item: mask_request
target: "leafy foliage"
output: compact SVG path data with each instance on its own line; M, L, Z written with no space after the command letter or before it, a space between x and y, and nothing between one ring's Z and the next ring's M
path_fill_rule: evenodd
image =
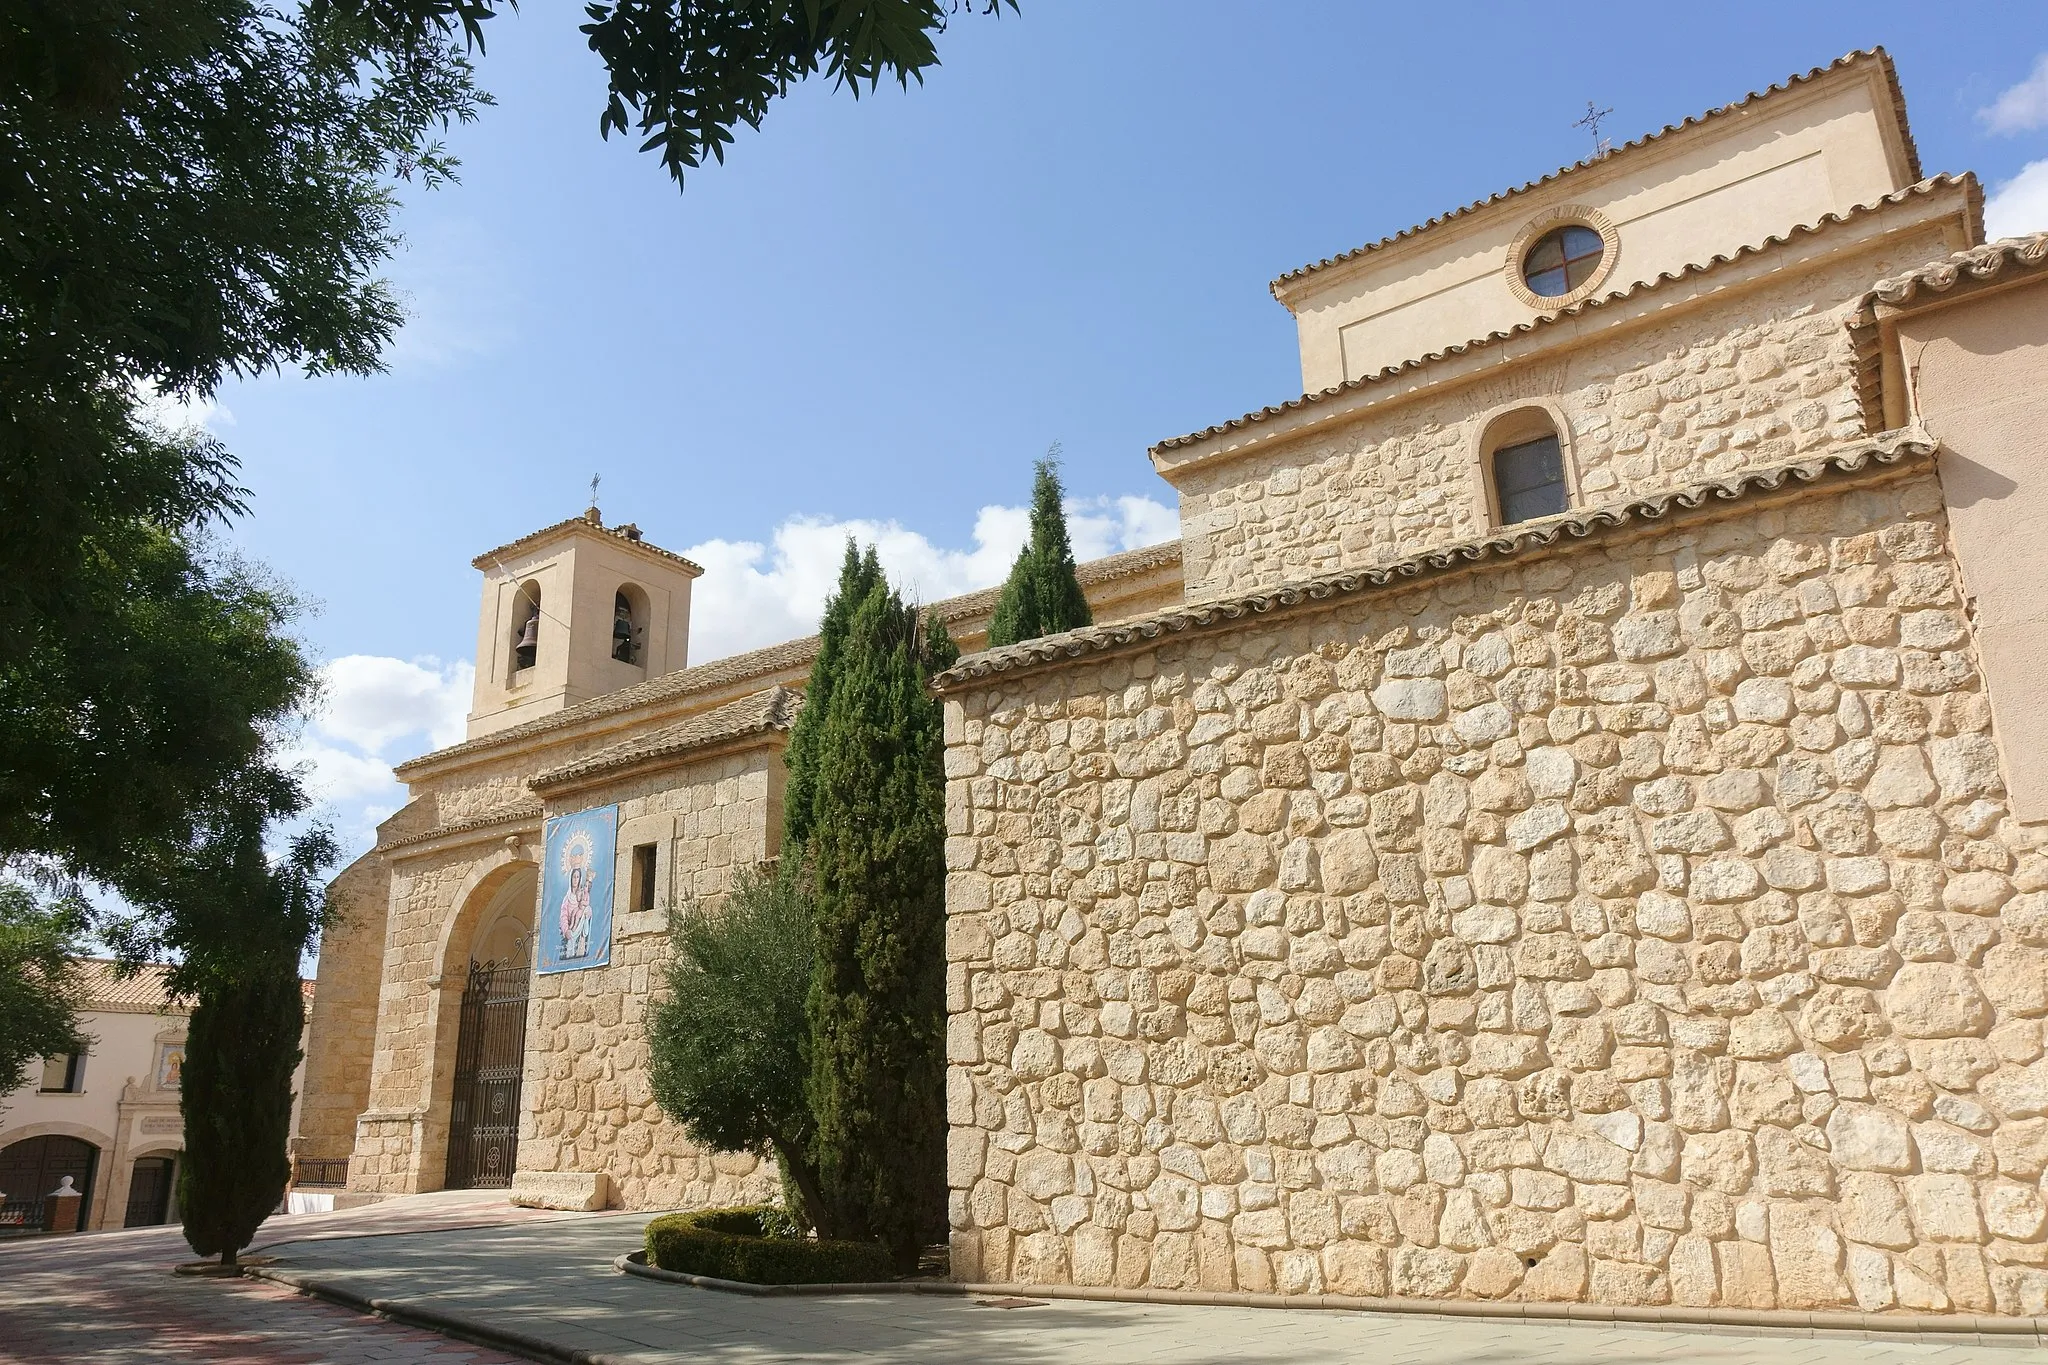
M744 1206L668 1215L651 1221L644 1231L648 1263L662 1270L754 1284L872 1283L890 1278L891 1266L888 1250L876 1243L821 1238L816 1240L776 1235L771 1227L774 1210L766 1206Z
M943 1228L943 790L940 711L924 683L958 655L936 617L924 622L885 582L877 582L853 611L816 737L809 834L803 849L816 900L816 956L808 1003L813 1055L809 1094L815 1120L818 1179L834 1225L844 1237L881 1239L902 1269L914 1269L920 1248Z
M962 9L993 15L1017 8L1016 0L600 0L585 5L586 24L580 29L609 72L609 93L599 124L603 136L638 129L642 151L657 151L676 184L709 157L722 161L739 125L758 129L770 104L793 85L820 71L856 97L890 79L905 88L939 61L934 39ZM409 36L444 41L458 33L481 51L487 20L518 7L515 0L323 0L323 5L358 17L386 44Z
M0 881L0 1097L28 1082L34 1061L74 1050L81 1044L76 1015L82 1004L70 960L86 920L81 907L72 901L41 904L29 889L16 882Z
M812 910L802 881L789 864L772 872L742 871L723 905L680 912L670 922L672 954L666 974L666 991L652 1004L648 1026L651 1080L655 1100L696 1142L709 1149L775 1154L787 1180L796 1186L803 1220L829 1230L809 1155L814 1128L804 1090L810 1067L810 1036L804 1001L812 970Z
M391 174L439 180L454 166L432 137L479 103L461 47L411 38L380 48L374 29L334 8L281 11L253 0L173 0L143 7L106 0L17 0L0 31L0 717L0 857L36 854L126 892L199 836L217 806L253 800L272 815L297 805L294 784L262 760L279 724L311 691L311 669L282 631L292 605L246 570L215 562L203 542L209 526L246 510L227 451L202 433L165 431L151 416L144 394L203 399L225 377L298 363L313 371L371 372L400 319L398 304L372 272L393 246Z
M1037 462L1030 521L1031 541L1021 550L993 610L987 642L993 648L1092 625L1092 614L1078 578L1063 511L1063 491L1058 475L1056 444L1046 458Z

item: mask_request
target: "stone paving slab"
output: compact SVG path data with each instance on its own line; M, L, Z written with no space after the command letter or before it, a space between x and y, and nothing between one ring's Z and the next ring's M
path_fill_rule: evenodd
M169 1267L193 1257L175 1226L0 1241L0 1362L89 1362L93 1365L181 1365L192 1361L222 1365L382 1365L391 1361L441 1365L506 1365L522 1358L330 1305L264 1281L176 1277ZM347 1235L360 1247L438 1227L546 1222L562 1216L512 1209L500 1195L462 1192L386 1202L363 1209L272 1219L259 1233L252 1255L288 1240L300 1246Z
M611 1258L635 1246L646 1215L610 1215L541 1227L521 1226L322 1243L288 1249L277 1265L297 1278L350 1295L408 1304L549 1341L565 1360L577 1354L635 1365L709 1363L999 1360L1052 1365L1165 1361L1188 1365L1268 1360L1296 1365L1491 1365L1495 1362L1702 1362L1708 1365L1945 1365L2017 1358L2008 1353L2039 1348L2012 1339L1569 1324L1525 1324L1401 1314L1197 1307L1053 1300L1031 1308L992 1309L965 1298L913 1295L765 1299L648 1281L612 1271Z

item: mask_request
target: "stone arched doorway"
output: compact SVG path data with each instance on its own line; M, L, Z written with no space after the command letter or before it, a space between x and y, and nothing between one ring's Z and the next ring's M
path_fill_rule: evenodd
M531 944L537 888L535 869L524 864L489 894L475 920L459 1006L444 1182L446 1188L509 1187L516 1164L527 1010L532 972Z
M76 1205L77 1224L57 1231L78 1231L84 1228L91 1204L100 1150L88 1141L60 1134L45 1134L16 1141L0 1151L0 1231L12 1232L39 1229L44 1225L45 1199L68 1176L81 1196Z

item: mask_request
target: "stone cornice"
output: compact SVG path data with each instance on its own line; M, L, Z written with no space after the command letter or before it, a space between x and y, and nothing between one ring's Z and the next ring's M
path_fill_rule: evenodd
M539 828L543 812L539 800L512 803L465 820L440 825L381 845L379 851L388 853L399 850L426 851L422 846L431 844L443 847L497 837L507 832Z
M1010 676L1049 669L1097 656L1147 648L1166 637L1229 628L1256 617L1317 610L1350 598L1406 587L1421 580L1570 547L1575 540L1601 540L1700 509L1716 512L1725 504L1746 505L1798 486L1861 484L1895 476L1901 468L1931 461L1937 446L1923 431L1906 429L1871 438L1814 458L1732 475L1725 478L1498 531L1486 537L1441 546L1397 561L1285 584L1263 592L1212 600L1114 625L1074 631L968 656L932 680L932 690L943 695L1001 682Z

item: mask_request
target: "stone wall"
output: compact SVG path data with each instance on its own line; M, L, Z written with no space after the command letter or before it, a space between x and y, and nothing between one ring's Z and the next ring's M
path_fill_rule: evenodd
M626 1208L700 1207L768 1200L780 1186L775 1167L752 1155L701 1151L656 1106L649 1084L645 1024L649 994L659 990L669 947L666 932L668 909L717 902L740 868L759 864L774 852L768 841L780 834L782 774L779 733L770 743L573 794L549 805L549 815L617 802L621 848L652 840L662 845L656 911L616 914L611 962L608 967L536 976L529 1014L518 1165L521 1171L605 1172Z
M328 891L328 904L335 920L321 935L317 985L308 1022L308 1045L294 1152L298 1157L328 1159L350 1158L355 1142L355 1118L368 1104L380 990L389 888L388 865L379 857L359 858L335 878Z
M372 1053L367 1108L358 1116L348 1184L353 1191L389 1194L441 1188L444 1174L457 1019L474 919L491 896L493 878L514 874L534 851L488 838L386 861L389 890L381 937L375 1048ZM316 1056L333 1046L328 1034L316 1028Z
M1541 399L1562 411L1580 506L1595 506L1796 458L1860 434L1861 416L1845 317L1871 279L1947 250L1940 227L1929 226L1870 251L1856 252L1656 321L1603 331L1576 347L1554 334L1551 353L1522 357L1503 373L1456 384L1444 392L1367 411L1339 426L1274 448L1177 473L1188 598L1254 590L1344 567L1384 562L1486 532L1489 514L1478 447L1487 418L1503 407Z
M1705 517L1121 653L962 685L948 696L950 1175L955 1275L972 1280L1641 1304L2039 1312L2048 1309L2041 1174L2048 1163L2048 860L2010 819L1933 478L1923 474Z

